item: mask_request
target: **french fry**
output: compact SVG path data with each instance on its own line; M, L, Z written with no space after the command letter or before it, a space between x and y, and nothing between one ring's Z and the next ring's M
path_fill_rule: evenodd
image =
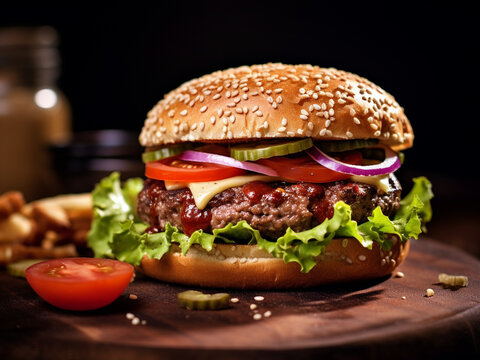
M22 193L15 191L11 191L0 195L0 220L6 219L12 214L19 212L24 205L25 205L25 201Z
M14 213L7 218L0 221L0 243L13 242L17 242L19 243L27 241L34 237L35 227L32 221L23 215L19 213Z
M64 231L70 227L70 221L68 216L66 212L62 207L57 204L49 202L39 202L35 204L34 203L31 214L32 218L36 221L39 227L39 231L44 232L49 230L60 231Z
M73 244L55 247L51 249L47 249L35 246L25 246L21 244L7 244L3 245L0 245L0 265L4 266L9 263L25 259L46 259L78 256L78 252Z

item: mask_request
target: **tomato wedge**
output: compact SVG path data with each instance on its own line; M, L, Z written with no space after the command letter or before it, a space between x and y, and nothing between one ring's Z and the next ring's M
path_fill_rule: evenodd
M192 162L180 160L176 156L161 160L150 162L146 164L146 169L145 173L146 177L159 180L163 180L187 182L198 182L211 181L223 179L244 174L246 171L241 169L209 163Z
M33 265L26 269L25 274L28 282L35 292L47 302L57 307L68 310L87 310L98 309L111 303L121 295L133 277L134 269L132 265L117 260L90 258L66 258L44 261Z
M323 183L347 179L351 177L351 175L340 173L329 169L312 160L308 155L302 154L297 156L287 157L273 157L256 161L277 171L280 177L290 180L317 183ZM351 164L360 165L362 160L362 156L360 152L356 151L352 151L338 156L337 158L341 161Z

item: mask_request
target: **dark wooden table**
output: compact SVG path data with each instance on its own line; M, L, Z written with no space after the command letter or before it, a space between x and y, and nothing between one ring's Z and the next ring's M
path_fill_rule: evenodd
M154 281L139 275L118 300L106 308L87 312L70 312L54 308L37 297L24 280L11 277L4 272L0 272L1 295L0 302L0 359L140 359L144 360L165 358L236 359L254 358L277 359L282 358L309 359L320 356L346 359L351 358L426 358L451 356L480 357L480 261L458 249L427 239L413 241L411 253L399 270L405 273L404 278L390 277L364 282L297 291L230 291L231 295L240 299L229 308L218 311L191 311L178 307L176 299L177 293L186 288ZM437 283L438 272L468 275L470 282L467 288L447 289ZM256 320L249 304L256 304L258 313L271 312L271 316ZM147 324L133 325L125 316L130 312ZM436 291L433 297L425 297L427 287ZM264 296L264 301L254 301L256 295ZM130 292L137 295L137 300L129 299Z

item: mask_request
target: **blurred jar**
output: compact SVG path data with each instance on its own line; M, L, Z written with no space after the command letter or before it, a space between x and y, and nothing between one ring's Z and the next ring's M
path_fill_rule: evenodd
M56 193L57 180L53 171L48 149L53 144L68 142L71 136L71 112L70 105L63 93L56 86L60 64L57 33L52 27L18 28L0 28L0 193L13 189L22 191L28 200Z

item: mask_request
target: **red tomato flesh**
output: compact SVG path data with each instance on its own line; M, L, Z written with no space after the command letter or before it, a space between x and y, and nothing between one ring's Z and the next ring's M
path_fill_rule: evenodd
M319 164L313 160L306 154L302 154L291 157L273 157L259 160L256 162L276 170L280 177L290 180L297 181L301 181L315 183L324 183L347 179L351 177L351 175L337 172L329 169ZM360 152L356 151L346 152L337 156L340 161L356 165L360 165L362 161L362 156Z
M243 175L246 171L241 169L214 164L208 163L192 162L180 160L176 157L172 157L165 159L146 163L146 169L145 173L146 177L159 180L163 180L187 182L201 182L218 180L236 176Z
M68 310L91 310L103 307L111 303L121 295L131 281L135 270L132 265L117 260L90 258L65 258L45 261L30 266L26 271L26 277L29 284L38 295L47 302L57 307Z

